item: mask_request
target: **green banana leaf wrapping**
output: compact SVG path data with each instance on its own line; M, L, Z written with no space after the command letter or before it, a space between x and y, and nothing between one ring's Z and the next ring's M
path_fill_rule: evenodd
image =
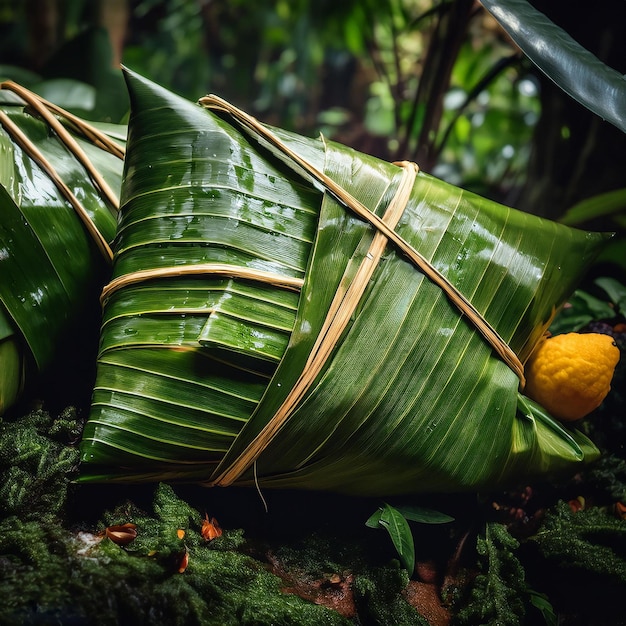
M132 106L112 283L103 292L104 315L92 408L82 441L82 480L136 481L167 480L329 490L366 495L465 490L500 486L536 474L573 470L598 454L593 444L578 431L562 427L520 391L520 377L442 288L417 266L409 251L416 250L462 294L523 362L596 253L605 236L571 229L494 203L422 173L407 178L407 170L336 144L263 127L276 141L244 123L217 99L202 100L213 111L188 102L127 70ZM353 211L304 166L302 160L375 214L395 223L386 235ZM394 199L408 179L408 199L398 212Z
M102 243L112 242L116 231L117 209L112 190L120 191L123 165L121 154L113 154L94 143L94 137L86 137L73 116L64 118L61 111L13 83L2 83L0 94L0 415L16 402L25 382L39 372L50 369L55 358L61 355L66 365L74 356L84 367L86 358L95 359L99 310L93 305L110 274L110 259L100 251L93 235ZM72 150L73 140L87 159L84 163ZM94 181L85 164L89 161L100 183ZM90 340L91 347L86 356L81 352ZM28 103L15 94L14 90L28 98ZM51 123L63 128L58 131L50 127ZM51 122L41 117L42 113L51 117ZM67 144L58 133L69 137ZM79 216L77 209L84 211L84 219Z

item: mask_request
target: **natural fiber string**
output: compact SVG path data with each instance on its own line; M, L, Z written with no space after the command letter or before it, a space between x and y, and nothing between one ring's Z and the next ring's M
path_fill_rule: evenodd
M113 254L108 243L97 228L84 207L58 174L54 168L15 123L2 111L0 111L0 123L27 154L33 158L42 168L48 175L59 190L72 206L81 220L107 262L111 263L113 258Z
M388 243L388 237L377 231L350 284L339 289L335 295L303 371L281 406L261 431L238 457L234 463L208 484L212 486L227 486L233 483L252 465L256 468L256 461L292 414L323 368L348 324L363 295ZM382 219L391 228L395 228L403 213L417 175L418 167L414 163L402 162L403 173L397 191L388 206Z
M391 241L432 281L440 287L452 302L470 321L489 343L500 357L515 373L519 379L521 389L525 387L524 367L516 354L466 297L424 257L381 219L324 173L320 171L288 147L268 128L259 123L255 118L238 109L218 96L209 95L198 101L205 107L227 113L235 119L246 129L259 139L280 150L289 162L300 170L306 178L319 184L342 204L351 210L357 215L368 222Z
M67 116L79 128L91 137L97 137L100 145L109 145L114 142L103 140L103 134L92 128L87 131L88 124L79 121L76 117L49 103L42 98L17 84L11 81L7 81L0 84L0 89L7 89L19 95L53 130L60 139L86 169L94 183L100 190L111 206L117 210L119 206L119 199L97 169L93 165L84 151L72 136L49 110L51 108L60 115ZM119 149L114 152L119 158L123 158L123 152L120 157Z
M148 270L142 270L123 275L111 281L102 291L100 299L102 304L114 293L120 289L150 280L186 276L205 276L209 275L236 278L269 284L276 287L297 291L301 290L304 280L294 277L290 277L275 273L227 264L209 263L205 264L196 264L159 268Z
M261 490L258 480L257 471L257 464L255 460L253 467L254 481L257 492L261 500L264 507L265 512L268 513L268 506L266 501Z
M80 118L50 102L43 99L39 99L52 112L64 118L66 122L70 122L76 130L97 147L102 149L122 160L125 158L125 148L121 146L106 134L100 131Z
M73 125L77 131L96 146L104 150L121 159L125 157L125 149L117 143L106 134L92 126L92 125L64 109L52 103L22 87L13 81L5 81L0 84L0 89L6 89L14 92L19 95L28 104L32 106L33 102L39 103L44 106L49 110Z
M12 91L21 97L55 132L58 137L86 169L95 185L115 210L119 210L119 200L85 153L71 135L50 111L66 118L88 139L98 146L112 153L120 159L124 159L124 151L105 135L82 120L11 81L0 82L0 88ZM72 206L105 259L110 263L114 257L109 245L95 225L88 212L65 183L53 166L5 112L0 111L0 123L21 148L42 167L62 194Z

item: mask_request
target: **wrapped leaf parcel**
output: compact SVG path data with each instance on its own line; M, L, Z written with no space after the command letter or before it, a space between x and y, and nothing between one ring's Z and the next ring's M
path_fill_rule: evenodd
M565 429L523 395L523 362L603 242L604 236L575 230L491 202L417 171L413 164L390 164L320 138L315 140L267 127L214 96L191 104L133 73L126 72L132 106L112 282L102 292L104 316L92 408L82 442L82 480L142 481L164 480L330 490L368 495L467 490L504 485L524 476L572 469L597 455L596 447L579 432Z
M95 128L12 82L0 83L0 415L16 401L26 379L33 374L51 367L54 358L62 353L66 362L83 347L87 337L92 337L92 350L87 352L92 362L96 346L99 310L92 303L109 277L112 255L109 245L115 236L119 192L122 177L124 133L110 125L113 136Z

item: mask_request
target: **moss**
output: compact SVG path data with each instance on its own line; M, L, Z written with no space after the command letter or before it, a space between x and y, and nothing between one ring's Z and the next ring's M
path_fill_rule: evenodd
M476 545L479 572L468 596L462 600L461 605L457 610L453 623L457 625L514 626L524 623L526 586L524 570L516 553L519 544L515 538L511 536L504 525L488 521L482 534L478 536Z
M624 624L623 609L619 602L626 584L626 522L614 517L610 511L597 507L573 512L566 502L560 502L549 510L539 531L522 545L527 576L533 587L547 594L564 623L585 626L600 624L604 626Z
M14 623L21 624L23 620L24 609L36 609L40 611L45 607L59 607L71 604L70 592L67 587L68 550L65 533L61 528L36 521L23 521L14 516L1 520L0 525L0 605L3 609L2 616L6 619L12 616Z
M601 498L604 502L613 502L617 501L626 502L626 460L613 454L610 454L602 457L587 470L584 475L585 483L592 488L597 497Z
M407 571L401 568L399 562L396 561L385 567L378 568L367 575L356 576L354 586L355 602L359 610L359 615L363 617L365 623L380 626L385 626L390 624L424 626L428 626L428 622L413 608L406 602L402 594L408 583Z
M21 519L33 519L52 517L61 513L66 502L71 479L76 475L79 456L78 450L70 444L77 440L82 426L74 409L67 409L57 418L42 410L35 410L17 421L5 421L0 424L0 515L19 515Z
M200 624L211 625L294 624L337 625L349 623L335 612L281 592L281 581L259 562L236 550L244 543L241 530L229 531L212 542L205 541L200 534L201 514L178 498L171 486L159 485L155 490L153 512L142 512L129 502L103 515L104 523L131 521L137 525L138 539L124 548L98 533L79 531L70 532L52 521L22 521L14 515L2 520L0 548L2 571L0 595L3 599L2 616L6 623L31 624L55 620L65 623L73 621L88 624ZM184 538L178 538L178 529L185 529ZM182 567L185 554L188 559L187 568Z
M317 602L335 603L345 609L351 609L358 617L357 623L385 626L392 624L418 626L428 626L428 622L408 603L404 595L409 579L407 571L401 567L399 562L395 559L373 566L367 549L362 542L336 537L331 538L317 533L309 536L304 540L282 545L274 552L274 563L289 586L306 586L309 592L317 596Z
M208 543L200 534L204 515L169 485L144 486L141 492L120 486L112 490L116 500L109 506L94 500L93 486L72 484L77 472L78 453L76 444L83 424L74 409L67 409L56 417L39 409L21 418L0 423L0 471L2 480L0 506L0 623L10 625L54 623L112 625L123 624L180 625L294 625L336 626L352 624L420 624L425 623L401 595L409 579L397 562L379 567L358 541L348 542L303 532L293 542L280 540L275 549L245 537L244 529L226 529L220 537ZM127 523L136 524L137 539L121 547L106 536L106 527ZM323 577L337 571L342 572L342 605L326 601L338 590L326 585ZM272 553L303 583L289 587L277 573ZM117 501L117 494L133 494L132 499ZM321 592L319 598L309 595L311 588Z
M578 570L581 575L595 574L607 578L607 583L611 580L620 585L626 585L626 524L601 508L592 508L575 512L564 502L560 502L552 510L547 513L540 531L528 540L535 545L546 560L562 569Z
M337 613L281 592L281 581L260 562L240 551L245 544L242 530L226 531L223 536L208 544L200 534L202 516L166 485L156 487L150 512L142 510L129 501L101 513L96 527L82 521L69 528L68 500L80 502L80 497L68 498L79 457L75 444L82 425L72 408L55 417L39 409L18 420L0 423L0 624L72 623L93 624L246 624L346 624ZM105 526L129 522L137 524L138 538L123 548L102 536ZM179 573L186 554L189 566ZM182 540L178 535L179 528L186 531Z
M404 597L409 576L394 559L387 542L377 542L363 523L374 504L325 495L271 494L271 515L251 517L251 501L238 492L211 493L211 509L218 508L220 521L231 521L222 536L208 543L201 534L207 490L166 484L136 487L115 485L100 489L92 485L73 485L78 459L76 444L83 423L73 408L54 416L38 409L20 419L0 421L0 624L107 624L302 625L427 624ZM525 579L557 609L561 622L577 626L577 612L590 624L619 624L619 612L608 606L626 584L626 526L599 507L574 514L564 502L549 510L536 533L519 544L504 525L488 522L479 538L453 603L455 624L522 624L525 610L532 618L532 596ZM623 488L623 461L617 458L595 466L597 490L609 501ZM104 537L106 527L130 522L136 525L137 538L123 547ZM467 520L456 522L464 527L482 514L474 510ZM567 605L575 597L575 614Z

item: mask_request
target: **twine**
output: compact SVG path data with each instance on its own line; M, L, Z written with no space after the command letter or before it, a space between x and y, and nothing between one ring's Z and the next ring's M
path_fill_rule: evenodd
M243 128L259 139L280 151L288 163L302 174L306 179L318 184L341 204L372 225L376 231L370 250L363 260L355 278L346 292L336 294L319 335L301 375L276 413L233 463L207 484L211 486L227 486L233 484L260 456L295 410L330 356L335 344L351 317L388 241L392 241L416 267L441 288L451 301L470 321L501 358L518 377L522 390L525 384L524 367L517 355L465 296L424 257L399 235L394 230L408 202L418 171L418 165L405 161L395 163L403 169L403 175L397 191L382 220L329 177L293 151L272 132L252 117L215 95L210 95L200 99L199 103L207 108L227 113L241 124Z
M206 484L210 486L228 486L237 481L256 461L294 412L327 362L359 303L388 243L392 242L413 264L443 291L460 312L468 319L502 359L518 377L522 389L525 383L523 365L515 353L463 294L425 258L394 230L408 203L419 169L416 164L406 161L394 163L403 170L398 187L382 218L371 211L329 177L289 148L272 132L255 119L219 97L211 95L201 99L199 103L207 108L224 112L232 117L248 132L264 143L279 150L279 155L309 181L334 197L338 202L374 227L375 233L367 253L363 258L351 283L336 293L321 329L302 372L280 407L260 432L247 446L234 462ZM185 275L198 275L215 274L265 282L281 287L300 290L303 284L301 279L290 279L280 275L227 265L213 264L202 264L163 268L133 272L117 278L104 288L101 298L103 302L122 287L152 279Z
M388 242L387 236L377 231L351 283L336 293L307 361L303 371L281 406L257 436L250 443L229 468L208 484L211 486L228 486L235 482L258 458L292 414L323 368L356 309L380 260ZM399 186L382 219L389 227L394 228L400 219L410 195L418 170L417 164L402 162L403 171Z
M383 234L423 273L433 282L439 286L462 314L467 317L500 357L519 378L521 390L525 386L524 367L517 355L467 298L442 274L426 259L384 221L325 174L316 168L288 147L268 128L259 123L255 118L238 109L218 96L209 95L198 101L205 107L227 113L239 122L246 130L280 151L288 162L306 178L324 189L343 205ZM408 168L410 162L399 162L395 164Z
M207 263L205 264L193 264L136 271L118 277L105 286L100 297L102 305L118 290L132 285L155 279L185 276L204 276L208 275L244 279L269 284L273 286L300 292L304 281L295 277L290 277L275 273L227 264Z
M110 152L122 160L125 152L108 137L79 118L48 102L39 96L11 81L6 81L0 84L0 89L6 89L19 95L33 111L37 113L52 129L61 141L86 169L93 183L113 208L119 210L119 200L84 151L55 115L63 116L74 125L76 129L97 146ZM109 245L96 226L85 208L66 184L53 166L32 142L10 118L5 112L0 111L0 123L21 148L45 171L63 196L72 206L105 259L110 263L114 257Z

